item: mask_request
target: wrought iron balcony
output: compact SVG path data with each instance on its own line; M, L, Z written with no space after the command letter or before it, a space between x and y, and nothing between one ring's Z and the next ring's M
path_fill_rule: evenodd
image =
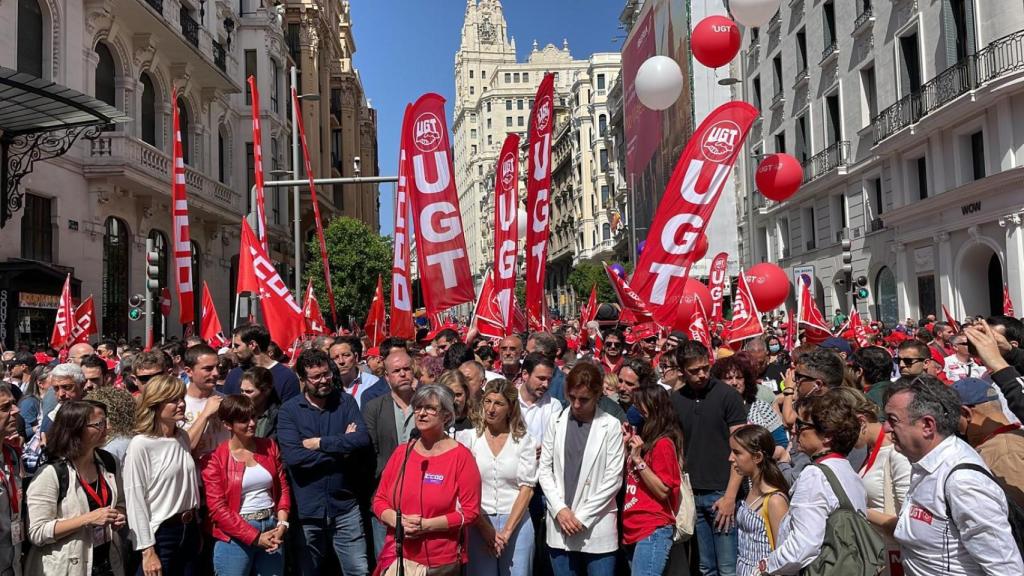
M195 47L199 46L199 23L184 11L183 10L180 16L182 35Z
M850 149L850 142L845 140L836 142L810 158L803 163L805 183L810 182L825 175L839 167L847 165L849 161Z
M1007 74L1024 70L1024 31L1019 31L1002 38L995 40L977 53L978 79L979 83L986 83Z
M222 71L227 72L226 57L226 52L223 46L218 41L213 41L214 64Z
M875 18L874 19L873 8L867 5L854 22L853 33L857 34L869 24L874 22Z
M832 57L837 55L839 50L837 41L833 40L830 44L826 46L822 53L820 64L823 65L827 63Z
M772 17L769 22L768 29L772 30L781 26L781 10L778 10Z
M773 94L773 97L769 108L774 108L781 104L785 101L784 96L784 91L780 89Z
M163 13L163 0L145 0L147 4L148 4L158 12L162 15Z
M798 86L809 79L809 73L805 64L800 70L796 73L794 81L794 86Z

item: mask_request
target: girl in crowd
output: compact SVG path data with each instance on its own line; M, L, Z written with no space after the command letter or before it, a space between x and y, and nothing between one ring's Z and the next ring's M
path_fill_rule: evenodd
M737 473L749 480L749 491L746 499L741 501L736 516L738 540L737 574L746 575L753 573L759 560L766 557L777 545L780 524L789 507L787 497L789 487L774 457L776 445L772 435L763 426L749 425L735 430L730 439L730 461Z
M47 435L46 451L49 463L37 473L26 494L29 518L28 535L33 545L26 559L26 574L100 576L124 576L121 543L116 531L126 523L124 494L114 458L97 450L106 442L106 408L100 403L92 401L69 401L63 405ZM59 491L65 481L66 494Z
M534 528L527 509L537 481L536 441L527 433L520 413L517 388L505 379L497 379L485 384L480 417L475 429L458 432L455 438L471 450L482 477L481 498L481 513L469 535L470 551L468 573L481 576L494 575L528 576L532 574L532 558L534 550Z
M789 439L780 414L771 404L757 398L758 386L750 364L744 361L744 355L738 354L717 360L711 367L711 377L722 381L729 385L739 392L748 410L748 422L766 428L771 433L776 444L783 447L788 447Z
M668 392L660 386L642 386L633 391L633 405L643 418L638 431L626 435L625 446L627 455L626 492L622 515L623 539L633 576L660 576L664 570L672 546L675 527L675 512L679 504L681 480L681 457L684 444L682 432Z
M387 528L387 538L378 561L379 569L394 572L392 566L397 558L394 535L399 520L396 509L402 510L401 520L405 536L404 549L407 571L424 565L432 576L457 576L468 559L460 543L464 527L476 521L480 505L481 479L472 453L445 433L455 418L453 393L444 386L428 384L418 386L411 401L418 438L397 447L386 465L373 501L373 512ZM404 477L399 474L408 455Z
M472 421L471 413L473 409L472 402L469 398L469 387L465 376L457 369L444 371L438 380L438 384L446 387L453 392L455 417L448 434L472 429L474 425Z
M660 376L660 384L664 387L671 391L678 389L683 383L676 359L674 353L662 353L658 362L658 372Z
M619 381L617 375L611 372L604 373L603 382L603 387L604 395L608 397L614 402L618 402L618 395Z
M22 398L18 403L19 411L25 423L26 442L30 441L38 429L43 416L42 407L43 400L49 389L49 374L51 369L44 365L38 365L32 370L29 383Z
M93 389L87 394L86 399L102 403L106 409L107 426L106 433L106 443L101 447L116 459L119 469L123 467L128 445L134 433L136 404L135 399L127 389L108 386Z
M252 401L254 409L253 415L256 422L255 434L257 438L276 438L278 412L280 407L280 401L274 388L273 375L269 369L262 367L254 366L242 374L240 386L240 391Z
M781 524L775 550L758 564L759 570L773 574L797 574L816 559L825 536L826 522L829 515L847 502L860 514L866 514L866 499L865 490L860 478L847 459L859 436L860 424L855 412L841 401L838 390L834 389L823 394L801 399L793 429L796 445L814 461L815 465L804 468L791 490L790 510Z
M290 508L290 489L277 445L273 440L258 437L254 402L244 394L224 397L218 409L218 418L231 433L231 437L217 447L204 464L202 475L206 490L207 506L210 511L214 538L213 565L218 576L278 576L284 573L284 556L281 548L288 525L287 519Z
M128 522L136 547L142 554L141 569L144 575L179 576L193 573L195 560L200 546L200 532L197 514L200 494L196 466L190 452L188 434L178 426L185 419L185 385L179 378L168 375L159 375L149 380L140 398L136 414L136 436L129 442L124 469L124 486L129 513Z

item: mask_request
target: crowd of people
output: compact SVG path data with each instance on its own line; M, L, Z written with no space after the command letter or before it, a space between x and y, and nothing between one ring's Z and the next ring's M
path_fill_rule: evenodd
M786 349L787 337L769 318L766 334L731 347L714 338L711 349L679 332L572 324L490 342L451 324L414 342L390 338L373 347L354 334L314 337L289 359L261 324L241 326L221 350L193 338L145 351L111 341L73 345L60 361L52 350L6 352L0 389L0 493L0 575L160 576L301 574L475 576L661 574L1023 575L1021 522L1024 503L1024 324L1012 317L996 316L956 326L930 319L875 329L866 341L839 336Z

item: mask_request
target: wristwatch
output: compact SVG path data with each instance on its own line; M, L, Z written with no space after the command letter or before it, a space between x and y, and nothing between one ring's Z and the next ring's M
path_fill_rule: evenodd
M639 463L635 463L634 465L634 469L636 472L640 472L647 468L647 466L645 462L641 462Z

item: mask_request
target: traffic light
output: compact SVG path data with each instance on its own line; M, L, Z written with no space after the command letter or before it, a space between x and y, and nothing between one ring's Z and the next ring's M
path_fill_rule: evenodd
M852 244L850 238L845 237L841 240L842 254L842 268L844 273L848 276L852 274Z
M142 294L134 294L129 299L129 304L130 308L128 312L128 316L131 321L138 321L144 316L141 306L146 302Z
M155 250L149 250L146 255L146 285L147 289L150 293L157 292L160 288L159 280L160 270L160 253Z
M856 282L857 287L856 294L856 298L863 300L869 298L869 291L866 287L868 283L868 278L862 275L857 277Z

